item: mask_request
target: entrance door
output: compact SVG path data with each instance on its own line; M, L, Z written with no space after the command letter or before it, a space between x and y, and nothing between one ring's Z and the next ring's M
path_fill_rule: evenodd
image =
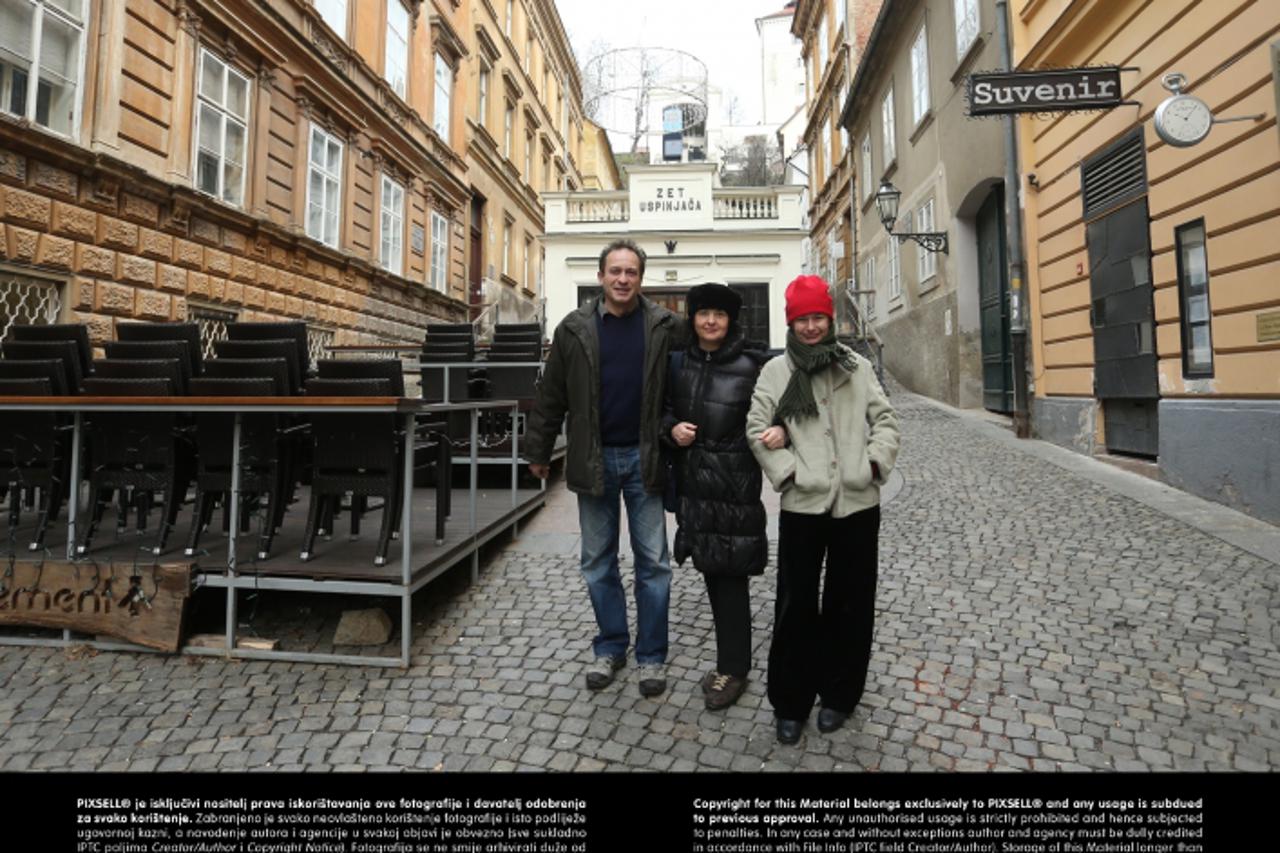
M1013 411L1012 368L1003 187L997 185L980 208L977 218L977 232L979 268L981 350L983 369L983 406L989 410L1004 413Z
M1147 200L1145 196L1087 224L1087 237L1090 268L1091 314L1094 341L1096 397L1103 403L1107 449L1111 451L1151 457L1158 456L1158 399L1157 362L1154 343L1154 318Z
M479 315L483 301L483 288L482 283L484 275L483 264L483 218L484 198L475 195L471 202L470 229L470 250L468 303L471 307L470 319L474 321Z

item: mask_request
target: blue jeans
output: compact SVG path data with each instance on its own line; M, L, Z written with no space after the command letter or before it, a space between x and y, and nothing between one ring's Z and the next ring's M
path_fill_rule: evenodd
M596 656L624 656L630 643L625 594L619 570L620 497L625 501L632 547L635 557L635 591L637 615L636 660L638 664L665 663L668 649L668 612L671 576L662 496L645 493L638 446L620 447L603 447L604 493L600 497L578 494L580 525L582 536L581 567L600 631L592 643Z

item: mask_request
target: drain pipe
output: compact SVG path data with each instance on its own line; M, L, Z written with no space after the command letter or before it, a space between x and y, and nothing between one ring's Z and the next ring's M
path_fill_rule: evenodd
M1026 295L1024 287L1024 256L1023 252L1022 213L1016 125L1016 115L1008 114L1002 118L1005 130L1005 210L1008 264L1010 328L1014 393L1014 410L1013 421L1018 438L1030 438L1030 426L1028 388L1027 315ZM1012 48L1009 27L1008 0L994 0L1003 70L1013 72Z

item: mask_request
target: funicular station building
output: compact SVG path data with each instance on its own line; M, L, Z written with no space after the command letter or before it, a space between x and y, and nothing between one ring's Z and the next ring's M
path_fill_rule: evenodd
M598 258L601 248L616 237L632 238L645 250L648 262L641 294L682 315L686 312L684 297L690 287L709 282L724 283L744 297L740 321L748 338L778 349L785 345L784 292L787 283L801 271L806 229L802 207L803 186L725 188L716 185L716 164L639 165L627 167L627 188L622 190L544 194L547 222L546 244L548 329L599 291Z

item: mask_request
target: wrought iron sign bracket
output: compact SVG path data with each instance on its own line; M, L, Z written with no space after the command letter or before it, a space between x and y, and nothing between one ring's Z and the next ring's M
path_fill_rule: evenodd
M935 253L949 254L948 232L928 232L906 233L890 232L890 236L897 238L899 242L909 239L914 241L926 250Z

